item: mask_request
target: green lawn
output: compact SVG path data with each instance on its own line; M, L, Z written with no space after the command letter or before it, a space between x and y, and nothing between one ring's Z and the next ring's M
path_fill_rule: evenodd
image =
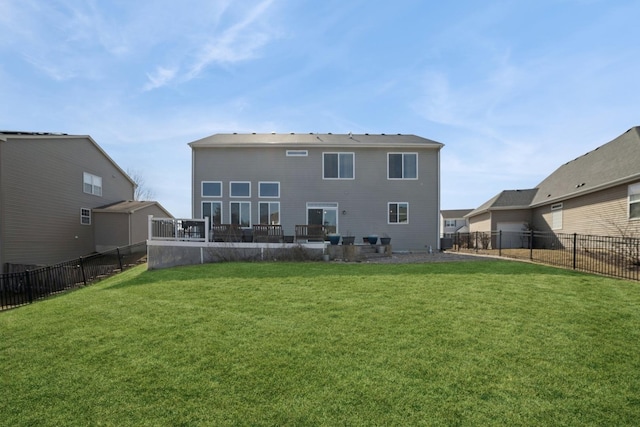
M640 425L640 284L509 261L395 265L318 263L231 263L152 271L139 267L90 287L0 314L0 425L14 426L105 425L454 425L538 425Z

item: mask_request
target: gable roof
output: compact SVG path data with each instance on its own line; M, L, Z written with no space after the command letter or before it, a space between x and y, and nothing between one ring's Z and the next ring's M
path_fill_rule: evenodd
M462 218L466 215L472 211L472 209L460 209L456 210L441 210L441 214L444 220L445 219L455 219Z
M173 217L159 202L155 201L136 201L128 200L114 203L100 207L92 209L93 212L102 213L119 213L132 214L139 210L152 206L156 206L160 209L167 214L167 217Z
M291 133L287 134L267 133L242 134L234 133L232 134L216 134L188 143L192 148L213 147L262 147L266 145L298 148L315 146L326 147L386 147L395 146L429 148L440 149L444 144L414 135L395 134L391 135L383 134L319 134L313 133L305 134Z
M536 186L539 190L532 202L532 206L540 205L596 191L635 180L640 179L640 127L634 127L613 140L561 166Z
M469 213L465 217L475 216L486 211L495 210L505 210L528 209L538 190L535 188L533 189L504 190L480 206Z

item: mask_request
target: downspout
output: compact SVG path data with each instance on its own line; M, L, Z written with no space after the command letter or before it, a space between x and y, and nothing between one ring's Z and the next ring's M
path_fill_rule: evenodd
M441 231L440 217L441 203L441 176L440 157L441 149L439 147L437 157L437 177L438 181L437 188L437 209L436 216L437 220L436 235L436 239L437 245L436 245L438 252L441 251L440 231Z

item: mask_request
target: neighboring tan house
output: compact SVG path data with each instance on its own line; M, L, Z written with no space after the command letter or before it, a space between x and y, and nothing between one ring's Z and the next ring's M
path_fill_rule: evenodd
M640 127L634 127L615 139L561 166L533 189L504 191L467 215L471 231L514 231L529 229L559 233L576 233L580 234L640 237Z
M441 210L440 214L441 226L441 236L449 236L457 232L469 232L468 220L464 217L474 209L459 209L457 210Z
M354 235L358 240L370 234L389 235L394 250L424 250L438 247L439 235L440 150L444 144L413 135L331 134L273 134L217 134L189 143L192 150L192 206L194 218L210 217L215 224L235 224L248 229L254 224L280 224L285 235L294 235L295 225L320 224L335 228L340 235Z
M0 131L0 271L6 271L7 264L22 265L47 265L72 259L92 253L98 249L136 243L137 231L118 237L123 229L108 217L104 208L100 210L99 218L95 218L96 209L134 198L135 183L98 145L90 136L42 133ZM145 234L141 241L146 240L146 222L143 228Z

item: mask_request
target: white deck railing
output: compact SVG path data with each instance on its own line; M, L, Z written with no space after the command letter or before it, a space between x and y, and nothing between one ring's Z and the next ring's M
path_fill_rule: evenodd
M157 218L149 215L148 228L148 240L177 241L209 242L209 229L208 218L202 219L187 219L165 218Z

